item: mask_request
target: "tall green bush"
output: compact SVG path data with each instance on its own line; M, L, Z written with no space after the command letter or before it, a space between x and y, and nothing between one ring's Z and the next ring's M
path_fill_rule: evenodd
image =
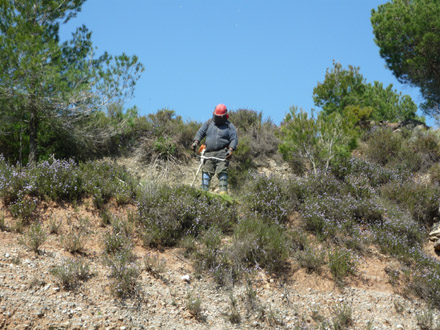
M340 114L336 113L326 116L321 114L316 118L312 115L310 116L303 110L298 111L297 107L292 107L281 125L280 132L281 142L279 149L285 160L291 161L297 158L301 159L307 162L315 175L320 171L327 172L331 164L340 161L349 157L351 151L356 145L356 138L357 134L352 123L345 120Z

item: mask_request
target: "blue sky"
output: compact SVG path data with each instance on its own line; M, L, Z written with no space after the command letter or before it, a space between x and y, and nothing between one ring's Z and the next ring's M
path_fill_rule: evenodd
M222 102L231 110L242 108L258 110L278 124L293 105L309 110L314 107L312 96L314 87L324 79L326 69L331 67L334 59L345 67L351 65L360 67L360 72L368 82L381 81L386 86L391 83L400 92L411 95L416 104L421 104L422 100L417 89L399 84L385 65L374 42L370 18L371 10L387 1L371 0L221 0L88 0L77 17L61 28L61 39L69 38L74 29L82 24L86 25L92 33L92 39L99 53L105 51L115 55L123 53L137 55L146 68L136 86L135 97L128 105L137 105L142 116L164 108L173 109L186 120L203 121L210 118L215 105Z

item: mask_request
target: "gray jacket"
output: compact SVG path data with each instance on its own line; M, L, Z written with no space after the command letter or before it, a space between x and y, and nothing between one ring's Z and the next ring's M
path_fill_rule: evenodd
M194 140L200 141L206 136L206 152L213 151L217 151L229 147L236 151L238 143L237 133L235 127L232 123L228 121L223 125L217 126L211 118L203 124L198 131L195 136Z

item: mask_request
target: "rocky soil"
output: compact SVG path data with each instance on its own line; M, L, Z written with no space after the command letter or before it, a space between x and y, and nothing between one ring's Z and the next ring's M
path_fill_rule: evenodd
M195 276L191 261L185 258L181 249L175 248L158 251L143 248L139 241L135 241L134 251L140 272L137 296L125 299L116 298L111 289L110 269L103 263L103 238L109 228L103 225L98 213L89 200L77 206L46 203L38 208L39 214L47 231L55 220L60 224L57 233L50 234L38 253L32 252L22 244L23 234L13 231L14 220L4 211L6 230L0 231L0 329L7 329L309 329L319 326L326 319L329 329L344 315L349 315L348 329L420 329L420 319L432 314L435 321L440 317L438 311L429 311L425 303L406 294L388 275L390 269L400 270L399 264L373 250L360 262L358 275L342 286L336 286L329 272L324 270L321 274L308 274L292 260L290 269L283 278L276 278L260 270L253 275L251 282L237 284L232 287L217 287L209 275ZM50 270L71 258L84 260L89 262L91 277L75 289L66 290ZM62 239L71 229L82 224L87 228L83 238L83 250L79 253L71 254L63 247ZM164 272L159 275L147 270L143 262L145 255L153 255L166 262ZM130 209L113 206L111 212L125 218ZM192 181L195 169L182 169L182 176ZM149 168L149 176L154 172Z

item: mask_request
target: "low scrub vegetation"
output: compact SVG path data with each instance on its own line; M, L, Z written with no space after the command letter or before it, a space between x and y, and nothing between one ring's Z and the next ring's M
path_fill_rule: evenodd
M358 128L342 121L331 123L325 117L313 118L293 110L280 129L268 121L263 121L261 113L243 109L231 113L231 120L235 122L243 141L236 153L236 167L231 169L233 192L231 197L223 197L181 184L167 185L157 182L147 182L142 185L123 168L110 161L87 161L78 163L72 160L58 160L53 157L33 165L12 165L0 157L0 197L15 223L6 225L3 216L0 225L2 230L13 230L24 233L22 241L30 249L38 253L48 234L41 224L39 208L43 201L79 204L86 199L91 200L99 215L104 232L101 239L104 260L110 271L113 293L120 298L132 297L141 294L137 284L142 269L158 278L163 278L165 263L153 255L144 257L142 267L136 263L132 250L139 241L148 248L182 247L184 256L192 261L197 275L208 274L220 286L229 286L246 279L256 271L262 270L281 277L294 265L310 272L331 274L337 284L344 283L357 274L358 260L369 254L372 246L404 263L408 270L405 278L400 278L411 292L427 300L434 306L440 306L437 296L440 268L435 260L426 256L423 247L428 231L439 218L440 181L438 136L430 131L404 130L394 132L383 128L364 133L355 157L349 153L357 146L351 140L360 135ZM197 124L185 123L171 111L163 110L149 117L145 124L150 129L149 159L185 160L174 152L185 154ZM69 228L60 232L60 221L53 218L48 225L48 233L60 233L61 246L70 253L82 253L87 235L87 219L78 219L79 227L69 223ZM259 174L253 170L264 157L274 157L281 142L281 152L291 163L300 156L302 171L291 170L297 174L281 176ZM83 266L67 264L52 271L64 287L73 287L84 278L73 273ZM125 218L111 214L111 205L122 206L130 203L131 213ZM311 140L300 134L300 123L307 123L316 136ZM300 148L299 137L307 143L313 155ZM328 149L324 143L336 142L342 148ZM232 307L233 323L240 319ZM73 283L66 282L70 272Z

